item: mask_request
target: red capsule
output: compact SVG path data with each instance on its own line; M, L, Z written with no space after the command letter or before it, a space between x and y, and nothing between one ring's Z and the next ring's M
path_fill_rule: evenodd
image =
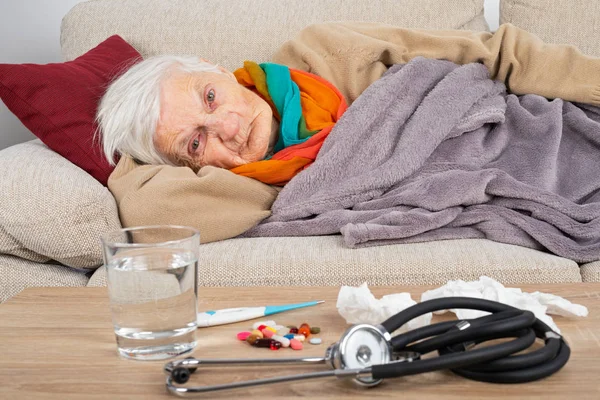
M282 344L279 342L275 340L271 340L270 347L271 350L279 350L281 348Z
M290 332L288 333L293 334L298 334L298 328L297 328L293 327L295 328L290 328Z
M257 328L258 331L261 331L266 328L266 325L259 325Z

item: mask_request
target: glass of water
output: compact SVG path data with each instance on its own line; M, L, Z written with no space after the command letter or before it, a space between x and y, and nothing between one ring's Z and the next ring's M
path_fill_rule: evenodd
M102 237L103 254L107 272L107 281L113 324L119 354L126 358L140 360L161 360L178 356L192 351L196 345L197 311L197 282L200 235L196 229L188 227L166 225L138 227L118 230L107 234Z

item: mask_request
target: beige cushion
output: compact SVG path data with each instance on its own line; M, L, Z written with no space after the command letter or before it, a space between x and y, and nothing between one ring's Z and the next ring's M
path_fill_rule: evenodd
M175 275L171 274L167 269L160 271L147 271L143 273L133 272L117 272L118 277L111 286L110 295L111 299L122 304L141 304L165 298L170 298L175 297L181 294L181 290L180 283ZM187 287L192 286L193 278L192 278Z
M201 245L199 264L199 285L204 286L322 286L357 285L367 282L371 285L384 285L407 284L423 285L430 284L441 285L452 279L476 280L483 274L506 284L581 282L579 267L575 262L549 254L517 246L497 243L481 239L456 240L350 249L344 246L341 236L324 236L297 238L287 237L234 239ZM105 285L105 268L99 268L88 282L91 287Z
M382 22L399 26L438 29L457 29L488 30L483 14L483 0L379 0L375 2L364 0L310 0L292 1L270 0L240 0L214 1L182 0L97 0L78 4L64 17L61 29L61 44L63 56L66 60L73 60L111 35L118 34L135 47L144 56L168 53L198 55L233 70L241 66L243 61L249 59L259 62L270 61L274 52L284 41L292 38L302 28L312 23L330 21L367 21Z
M15 295L27 287L60 287L71 286L76 287L85 286L89 279L83 271L66 267L61 265L37 263L14 256L0 254L0 275L1 279L0 288L0 303Z
M576 46L585 54L600 57L600 0L580 0L574 1L552 0L500 0L500 23L511 23L530 32L535 34L548 43L569 44Z
M102 256L99 238L103 234L121 227L114 198L109 191L84 171L36 140L16 145L0 151L0 253L9 254L40 262L51 260L76 268L92 269L102 264Z
M583 282L600 282L600 261L596 261L591 263L585 264L581 266L581 274Z

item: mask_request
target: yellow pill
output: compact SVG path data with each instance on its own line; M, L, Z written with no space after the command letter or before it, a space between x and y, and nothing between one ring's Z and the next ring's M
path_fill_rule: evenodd
M252 333L250 334L258 336L260 338L264 338L264 336L262 332L258 330L254 330L250 332Z
M267 329L273 332L273 333L277 333L277 330L275 328L268 326L264 329Z

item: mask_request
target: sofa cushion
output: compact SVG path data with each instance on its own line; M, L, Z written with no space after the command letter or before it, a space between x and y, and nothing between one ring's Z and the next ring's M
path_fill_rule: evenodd
M322 286L359 285L366 281L371 285L398 285L403 284L426 285L441 285L452 279L475 280L484 274L506 284L581 282L579 267L575 262L546 253L518 246L497 243L483 239L453 240L352 249L346 248L340 235L332 236L308 237L241 238L200 245L199 284L203 286ZM89 283L90 287L105 285L105 272L103 267L95 272Z
M581 265L581 274L583 282L600 282L600 261L596 261L591 263Z
M398 26L419 28L488 30L483 13L483 0L455 0L451 1L427 0L380 0L374 3L362 0L314 0L292 1L270 0L228 0L226 6L220 1L174 0L97 0L78 4L64 17L61 28L61 44L63 56L66 60L74 59L109 36L118 34L135 47L144 57L164 53L198 55L232 70L242 66L243 60L270 61L274 52L284 41L292 38L304 27L312 23L330 21L347 21L356 20L382 22Z
M547 43L568 44L576 46L584 53L593 56L600 57L600 4L598 0L559 1L555 0L500 0L500 23L510 23L537 35Z
M99 101L111 80L126 68L141 59L139 53L121 38L116 35L105 40L95 48L73 61L64 63L53 63L44 65L32 64L0 64L0 97L29 130L52 149L83 169L106 186L108 178L114 167L108 164L98 141L93 140L96 132L95 115Z
M50 149L38 140L9 147L0 152L0 253L9 254L40 262L55 260L70 267L88 269L95 268L102 264L102 256L99 238L102 234L121 227L115 200L110 191L84 171Z
M84 271L78 270L55 264L43 264L8 255L4 255L0 254L0 275L2 278L0 286L0 303L15 295L27 287L60 287L69 286L76 287L85 286L89 279Z

